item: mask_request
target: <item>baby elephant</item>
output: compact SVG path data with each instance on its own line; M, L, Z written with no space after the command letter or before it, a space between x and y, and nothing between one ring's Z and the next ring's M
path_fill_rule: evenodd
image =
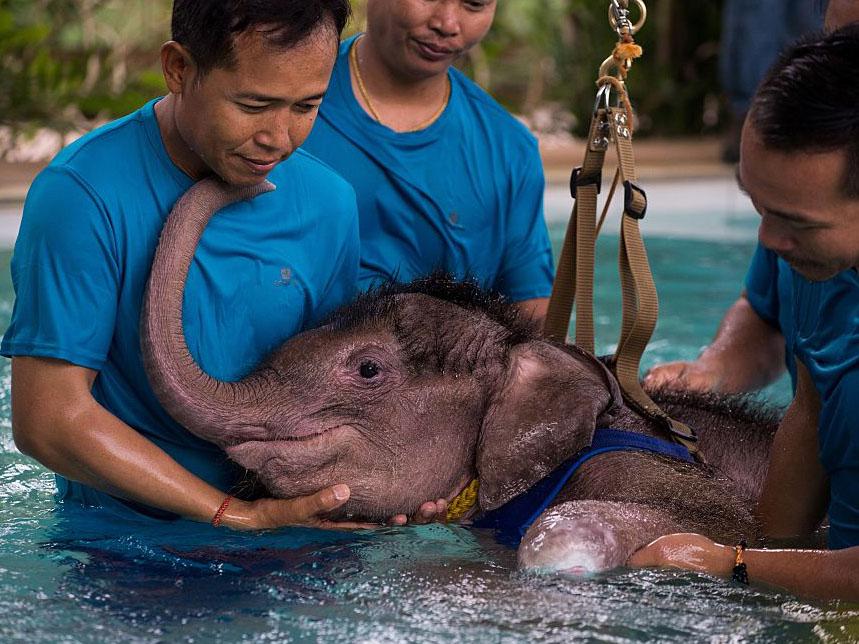
M255 473L272 494L283 497L305 495L334 483L348 483L353 493L341 516L378 521L397 513L412 514L425 499L456 499L462 520L496 528L502 537L518 543L521 567L569 571L599 571L623 565L632 552L662 534L683 531L699 532L729 543L758 535L751 509L762 485L774 423L725 402L677 395L664 398L668 412L698 429L706 467L691 461L684 449L657 439L658 427L625 405L615 379L598 359L575 347L549 343L505 301L468 284L434 277L369 293L334 315L325 325L290 339L240 382L219 382L201 371L188 352L181 321L184 281L199 238L213 213L231 203L275 188L270 184L237 190L208 179L196 185L178 202L165 225L153 265L142 318L143 352L152 388L170 414L193 433L222 447L235 462ZM473 508L460 503L479 484Z

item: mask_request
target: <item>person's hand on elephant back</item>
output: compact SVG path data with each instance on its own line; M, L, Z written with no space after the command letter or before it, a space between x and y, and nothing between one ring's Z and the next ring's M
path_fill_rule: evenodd
M675 361L656 366L647 373L644 379L644 386L649 390L653 391L661 389L680 389L703 392L721 390L722 380L721 374L705 363L697 361Z
M727 311L711 344L704 349L699 357L692 361L678 361L655 366L644 377L644 387L651 391L662 389L686 389L699 392L742 393L759 390L775 381L785 371L785 354L784 337L779 329L763 319L754 308L745 293Z

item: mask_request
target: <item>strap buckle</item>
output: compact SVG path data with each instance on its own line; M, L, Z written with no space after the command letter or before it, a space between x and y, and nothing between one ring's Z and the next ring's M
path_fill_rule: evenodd
M671 418L666 416L668 432L673 436L692 443L698 443L698 437L692 428Z
M583 167L577 167L572 172L570 180L570 191L573 199L577 199L577 189L579 186L596 185L597 194L600 194L602 182L602 171L595 175L582 176L583 172Z
M637 185L629 181L624 181L624 210L625 214L635 219L640 220L646 216L648 202L646 192ZM636 203L638 197L639 201Z

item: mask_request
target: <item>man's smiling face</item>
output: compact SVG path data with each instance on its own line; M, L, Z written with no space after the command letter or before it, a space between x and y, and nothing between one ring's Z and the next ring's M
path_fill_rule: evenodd
M744 128L738 176L741 188L748 194L761 217L759 236L760 243L780 256L809 281L824 281L845 270L859 267L859 198L846 197L844 189L847 156L843 150L827 152L782 151L767 148L750 120Z
M235 37L235 64L227 68L216 67L202 76L192 62L187 69L180 85L170 89L178 95L175 125L184 146L193 153L189 158L193 167L184 168L197 176L212 171L232 185L253 185L264 180L277 163L288 157L307 137L313 125L335 61L337 34L331 25L325 24L305 40L288 49L272 46L264 29L251 30Z

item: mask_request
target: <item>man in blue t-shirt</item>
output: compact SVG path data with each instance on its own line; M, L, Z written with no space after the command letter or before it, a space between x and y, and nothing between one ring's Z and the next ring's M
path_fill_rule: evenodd
M369 287L391 279L407 281L440 268L459 277L474 277L482 287L500 291L536 318L544 317L553 281L552 255L543 215L544 179L536 139L478 86L450 65L482 40L493 22L496 0L429 2L421 0L368 0L366 33L343 42L320 118L304 147L336 169L356 190L360 217L362 286Z
M750 292L749 302L775 323L774 311L795 368L796 393L775 437L770 466L757 511L766 535L776 538L807 538L828 514L830 550L752 550L744 552L749 578L807 595L859 600L859 426L854 408L859 397L859 117L859 66L859 24L843 28L825 37L798 43L780 59L758 89L743 133L739 179L761 216L759 235L761 245L779 257L758 253L755 272L770 276L770 293L758 301ZM717 544L699 535L668 535L643 548L630 559L632 565L669 565L730 576L737 554L733 547ZM772 304L774 292L790 301ZM765 291L749 279L750 291Z
M326 525L325 513L348 499L348 487L334 486L310 497L288 500L226 501L240 475L219 450L191 435L169 417L152 394L142 366L138 328L142 297L160 230L175 201L197 180L215 174L231 185L253 186L270 177L277 190L218 212L206 230L193 261L184 297L183 324L191 353L205 370L220 379L238 379L272 349L356 293L359 256L356 204L353 189L322 163L298 149L310 130L330 78L340 34L350 12L347 0L285 0L269 3L226 3L213 1L176 0L173 10L173 38L160 52L169 95L92 133L65 149L33 183L11 267L17 296L11 326L3 339L2 354L12 357L13 432L18 447L58 473L59 496L67 501L162 518L179 516L208 522L218 513L221 524L235 528L264 528L292 524Z
M784 346L792 338L792 290L791 275L788 264L771 250L758 244L745 280L745 289L736 302L729 308L719 326L716 336L696 360L673 362L655 366L644 379L648 388L655 389L666 386L727 393L741 393L755 391L775 381L787 368L794 388L796 384L795 364L790 346ZM859 21L859 3L855 0L831 0L825 3L825 28L830 31Z

